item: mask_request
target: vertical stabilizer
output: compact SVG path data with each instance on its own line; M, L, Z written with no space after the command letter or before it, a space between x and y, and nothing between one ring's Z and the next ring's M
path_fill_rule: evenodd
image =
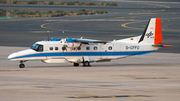
M142 35L139 40L139 43L150 44L154 45L162 43L162 39L161 24L161 19L159 18L151 18L148 23Z
M154 43L155 45L158 44L162 43L162 37L161 24L161 19L160 18L156 18L156 23L155 32L155 36Z

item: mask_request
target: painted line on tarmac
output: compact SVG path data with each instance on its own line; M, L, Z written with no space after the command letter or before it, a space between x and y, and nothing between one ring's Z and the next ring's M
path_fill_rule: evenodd
M137 17L115 17L118 18L139 18Z
M64 23L62 22L58 22L55 20L57 22L49 23L45 23L41 25L41 28L48 29L52 29L44 26L55 23ZM66 21L69 22L74 22L72 21ZM45 20L44 19L44 21L45 21Z
M171 8L169 6L157 4L152 4L155 2L143 3L143 1L141 2L142 1L137 1L137 4L137 5L142 4L150 5L162 7L167 8ZM122 1L125 2L136 2L136 1ZM143 6L142 8L144 8Z
M149 15L156 14L160 14L158 13L128 13L128 15L146 15L151 14Z
M74 22L83 21L138 21L140 20L128 19L91 19L89 20L43 20L45 21L49 21L56 23L70 22ZM41 25L41 28L48 29L52 29L45 26L47 25L52 24L53 24L53 23L45 23ZM86 31L75 31L78 32L88 32ZM97 32L100 33L107 33L105 32ZM65 30L63 31L67 31L69 30ZM56 22L54 22L54 21L55 21ZM58 21L60 22L57 22ZM74 31L73 30L73 32L74 32Z
M122 24L121 26L127 28L136 29L140 29L141 30L145 28L139 28L131 27L127 26L127 25L135 23L144 22L149 20L144 20L142 21L130 22Z
M30 31L28 32L35 33L47 33L47 31ZM51 30L50 32L52 32Z
M112 98L125 97L150 97L152 96L140 95L121 95L119 96L80 96L68 97L71 98Z
M144 4L157 6L162 7L169 8L171 7L163 5L157 4L155 4L143 3Z
M167 15L172 14L180 14L179 12L173 12L169 13L165 12L166 13L128 13L128 15L147 15L160 14L169 14Z
M51 29L44 26L52 23L44 23L46 24L42 24L41 27L42 28L47 29Z
M122 27L127 28L136 29L140 30L144 30L144 28L139 28L126 26L130 24L144 22L149 20L144 20L142 21L138 21L125 23L121 25ZM180 30L166 30L162 29L162 31L171 32L180 32ZM166 19L169 19L167 20L172 19L180 19L180 17L176 17L174 18L163 18L162 21Z
M150 13L144 13L145 11L146 10L142 9L143 13L139 13L141 12L139 10L138 13L131 13L133 12L127 14L130 15L144 15L142 14L146 15L150 14L148 15L159 14L172 14L170 13L159 13L157 12L162 12L166 10L159 10L153 11L147 10L149 11L146 11ZM176 13L171 13L174 14ZM139 16L139 18L140 18L140 17Z
M67 22L72 21L72 22L85 21L136 21L138 20L130 19L91 19L89 20L43 20L46 21L54 21Z
M114 36L137 36L135 35L111 35Z

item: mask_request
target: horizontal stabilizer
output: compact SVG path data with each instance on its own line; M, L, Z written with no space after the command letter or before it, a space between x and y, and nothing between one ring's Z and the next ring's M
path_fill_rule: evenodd
M158 47L174 47L171 45L164 45L158 44L160 45L153 45L151 46Z

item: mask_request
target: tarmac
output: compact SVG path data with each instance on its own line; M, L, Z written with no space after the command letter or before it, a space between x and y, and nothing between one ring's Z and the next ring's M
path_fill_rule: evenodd
M87 15L73 16L54 17L48 18L50 17L24 18L20 18L8 19L0 20L0 28L1 34L0 46L16 46L29 47L36 42L40 40L47 40L47 30L51 31L50 32L50 37L52 38L54 37L59 38L63 37L62 31L64 31L66 37L73 38L78 38L82 37L87 38L110 41L116 39L116 40L134 36L142 35L144 29L150 18L162 18L162 24L163 44L173 45L173 47L161 50L160 48L159 52L170 53L180 53L180 34L179 36L180 30L179 31L180 22L179 12L180 10L180 2L164 2L166 3L158 2L159 3L153 2L143 2L117 1L118 5L119 6L78 6L44 5L22 5L18 4L14 5L10 4L0 4L0 7L4 9L23 9L32 10L47 11L51 10L52 11L61 10L70 11L74 11L82 9L93 10L106 10L109 12L106 14Z
M120 101L178 101L180 98L180 67L180 40L179 30L180 22L179 14L180 9L179 2L175 0L171 2L159 0L158 2L137 2L116 0L118 7L108 7L74 6L40 5L10 5L0 4L0 7L4 9L17 9L40 10L48 11L49 10L55 11L60 9L68 11L81 9L96 10L107 10L108 14L87 15L75 16L67 16L51 18L17 18L0 20L0 38L1 36L0 45L0 101L75 101L79 100L86 101ZM109 62L95 63L91 63L92 67L82 67L82 65L75 67L70 63L56 64L47 64L40 61L31 61L25 62L26 68L19 68L19 61L8 61L7 59L8 55L14 52L29 48L34 42L42 40L47 40L47 30L49 30L51 38L54 37L59 38L63 36L61 32L65 31L66 37L72 37L77 38L81 37L94 39L107 40L121 39L142 34L145 27L149 19L154 17L158 17L162 19L163 44L173 45L173 47L167 48L162 48L156 52L145 55L134 56Z
M75 101L79 100L86 101L90 101L94 100L99 101L120 101L118 100L125 101L178 101L180 98L179 94L180 92L180 61L180 54L170 53L154 53L145 55L135 56L118 60L113 60L110 62L95 63L91 63L92 67L82 67L82 64L78 67L73 67L71 63L55 64L47 64L40 61L29 61L25 63L26 67L22 69L18 67L19 63L18 61L11 62L7 60L7 56L12 52L22 50L28 47L7 47L1 46L0 49L1 50L0 55L1 56L0 61L1 66L0 71L0 100L3 101L61 101Z

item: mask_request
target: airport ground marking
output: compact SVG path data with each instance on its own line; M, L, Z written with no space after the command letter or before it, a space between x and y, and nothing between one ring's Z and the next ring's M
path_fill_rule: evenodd
M100 21L101 22L101 21L138 21L133 19L90 19L90 20L44 20L44 21L53 21L54 23L64 23L64 22ZM44 28L44 29L51 29L51 28L46 27L46 25L53 24L53 23L45 23L41 25L41 28ZM73 31L73 32L89 32L89 31ZM96 32L96 33L109 33L109 32ZM41 33L42 32L34 31L34 33ZM64 31L70 31L70 30L64 30ZM54 22L54 21L56 21L56 22ZM59 21L57 22L57 21ZM112 32L111 33L112 33Z
M152 4L146 3L144 3L144 4L157 6L168 8L171 8L168 6L158 4L154 4L150 3Z
M93 21L91 22L96 21L100 21L98 22L103 21L136 21L138 20L130 19L92 19L88 20L43 20L45 21L49 21L58 23L63 22L88 22L88 21L90 22Z
M147 14L151 15L154 14L159 14L157 13L128 13L128 15L146 15L144 14L148 15Z
M42 24L41 27L45 29L52 29L50 28L45 27L45 25L51 24L53 23L44 23L46 24ZM89 31L77 31L73 30L75 31L67 30L63 30L63 31L76 32L91 32ZM95 32L98 33L110 33L108 32ZM62 23L60 22L54 22L57 23ZM38 31L34 31L34 33L36 32ZM59 30L61 30L60 28ZM32 31L31 30L31 32L32 32ZM112 33L112 32L111 31L111 33Z
M47 31L29 31L32 33L47 33ZM52 32L52 31L51 30L51 32Z
M131 20L119 19L91 19L89 20L54 20L57 21L61 21L59 22L54 22L57 23L69 22L82 21L134 21L136 22L130 22L122 24L121 26L125 28L129 28L134 29L142 30L145 28L139 28L126 26L130 24L144 22L149 20L147 20L137 21L138 20L129 19ZM47 29L51 29L44 26L47 26L45 25L51 24L53 23L44 23L46 24L42 24L41 27ZM163 28L163 31L180 32L180 30L164 30ZM168 19L179 19L180 17L175 17L177 18L164 18L169 20L168 21L170 20ZM75 31L78 32L88 32L86 31ZM112 35L115 36L125 36L123 35ZM47 21L55 21L53 20L44 20ZM149 13L142 13L145 14L151 14ZM97 32L100 33L106 33L104 32ZM141 14L139 13L134 13L137 14ZM70 31L68 30L63 30L66 31ZM153 14L157 14L159 13L155 13ZM170 13L166 13L164 14L168 14ZM131 36L133 35L129 35L127 36ZM108 31L107 33L109 33Z
M166 8L170 8L170 7L165 5L155 4L151 2L150 3L146 3L138 2L137 5L142 4L150 5L162 7ZM133 1L122 1L125 2L132 2L133 4ZM144 8L143 6L142 8ZM156 8L155 6L154 8Z
M163 13L128 13L128 15L151 15L155 14L153 15L158 14L169 14L167 15L172 14L180 14L179 12L172 12L168 13L167 12Z
M122 27L134 29L142 29L144 28L139 28L131 27L127 26L127 25L135 23L144 22L149 20L144 20L142 21L138 21L125 23L121 25Z
M125 23L121 25L122 27L127 28L134 29L143 30L145 28L139 28L126 26L130 24L144 22L149 20L144 20L142 21L138 21ZM162 31L171 32L180 32L180 30L164 30L162 26ZM163 18L163 20L162 21L166 19L168 19L169 22L169 19L180 19L180 17L176 17L174 18Z
M118 18L139 18L137 17L115 17Z
M111 35L114 36L137 36L135 35Z
M71 98L112 98L125 97L150 97L152 96L140 95L120 95L118 96L80 96L68 97Z
M44 23L46 24L42 24L41 27L45 29L51 29L44 26L52 23L50 23Z

